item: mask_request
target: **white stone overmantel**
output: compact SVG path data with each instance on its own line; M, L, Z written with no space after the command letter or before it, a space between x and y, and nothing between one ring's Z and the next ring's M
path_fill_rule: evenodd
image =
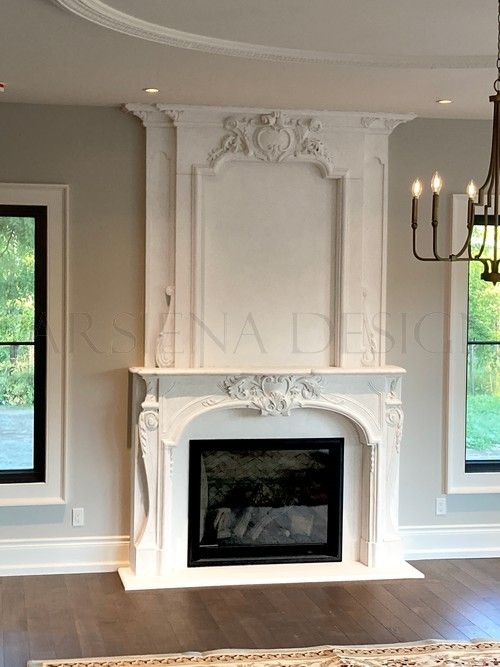
M125 110L140 118L146 130L145 365L165 367L217 367L244 364L259 367L270 363L282 366L383 366L385 345L387 212L388 136L398 125L415 117L401 114L172 105L127 104ZM302 339L311 342L307 352L297 349L294 333L297 323L305 327ZM253 348L248 333L250 327L256 333ZM325 328L330 328L329 342L324 346ZM279 259L273 271L272 254Z
M399 463L403 421L401 382L404 369L386 366L374 368L213 368L209 369L179 368L133 368L133 410L136 433L133 456L133 499L130 567L119 571L126 588L178 587L219 585L418 577L422 575L403 560L398 527ZM314 427L315 416L325 411L335 416L332 428L346 419L356 435L352 448L361 448L360 469L346 471L355 481L360 504L360 528L355 552L339 563L278 564L187 568L187 505L187 433L193 424L213 413L222 412L227 426L243 412L248 416L242 437L253 437L253 430L267 418L277 429L299 429ZM206 437L212 437L209 427Z

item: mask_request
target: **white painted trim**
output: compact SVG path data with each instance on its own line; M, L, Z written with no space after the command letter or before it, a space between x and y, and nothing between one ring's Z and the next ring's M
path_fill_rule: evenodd
M403 526L399 528L402 539L405 559L412 560L442 559L453 558L483 558L500 557L500 524L473 524L469 525L439 525Z
M172 47L198 51L219 55L278 62L327 64L348 66L433 69L439 68L454 69L469 69L490 68L492 56L464 55L441 56L435 55L395 55L338 53L323 51L316 51L270 46L229 40L186 32L144 20L113 8L100 0L52 0L60 7L80 17L100 26L126 35Z
M446 458L446 482L445 489L448 494L473 494L500 493L500 473L483 472L465 473L465 431L466 409L466 356L467 324L466 317L468 306L468 264L464 262L451 263L448 297L449 311L449 349L447 361L447 396L446 417L447 435ZM461 247L466 233L467 207L468 195L452 195L452 230L451 239L453 248Z
M0 540L0 576L10 576L52 574L98 572L116 571L120 567L128 565L129 536L91 536L85 537L18 539L12 539Z
M46 574L100 572L115 571L119 568L128 568L128 559L129 537L125 535L101 536L58 538L12 539L0 540L0 576L39 575ZM477 558L500 557L500 524L490 524L472 525L435 525L405 526L400 527L404 550L404 557L409 560L418 560L456 558Z
M47 347L47 374L46 481L41 483L7 484L0 485L0 506L55 505L65 504L67 491L66 459L68 358L67 329L68 261L67 235L69 208L69 189L68 185L51 184L0 183L0 204L47 206L48 325L49 335Z

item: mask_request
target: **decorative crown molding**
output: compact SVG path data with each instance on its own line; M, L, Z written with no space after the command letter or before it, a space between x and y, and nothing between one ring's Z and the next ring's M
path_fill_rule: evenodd
M322 378L311 376L279 375L247 375L227 377L219 386L230 398L240 400L259 410L262 415L277 416L289 416L291 409L302 407L302 400L309 400L321 396L322 386Z
M59 7L100 26L126 35L172 47L200 51L205 53L266 61L297 63L310 63L366 67L385 67L403 69L482 69L491 67L493 56L461 55L444 56L410 55L395 56L391 55L339 53L269 46L229 40L186 32L144 20L118 10L99 0L51 0Z
M251 117L243 117L231 116L225 119L224 128L229 131L222 139L219 147L212 150L208 157L208 163L212 168L229 155L240 154L268 162L280 162L293 158L299 158L317 163L322 166L326 173L330 173L333 166L333 160L325 144L318 135L323 130L323 124L319 119L312 117L304 117L292 118L282 111L275 111Z
M399 124L408 122L416 118L415 114L407 114L379 113L375 116L368 116L365 112L312 110L302 111L288 109L272 112L267 109L240 107L221 107L206 105L148 104L142 103L126 103L122 108L140 119L145 127L150 128L162 127L166 128L187 127L218 127L222 126L232 134L234 127L224 126L231 118L241 123L255 121L254 131L258 125L263 123L262 118L280 114L282 119L271 120L265 126L276 128L287 120L292 124L300 122L303 127L302 130L307 129L311 143L306 154L312 161L317 153L321 153L321 146L315 145L320 133L326 131L346 130L363 133L389 135ZM214 152L222 148L222 143L214 149ZM307 121L311 121L311 126L306 128ZM225 154L230 155L232 151L227 150ZM325 148L325 161L328 154Z

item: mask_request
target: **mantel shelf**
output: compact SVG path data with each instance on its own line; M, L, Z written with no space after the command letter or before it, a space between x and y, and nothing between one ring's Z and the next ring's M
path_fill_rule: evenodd
M130 368L130 372L141 376L180 376L193 375L198 376L217 375L295 375L402 375L406 373L405 369L395 366L381 366L379 367L328 367L320 368L266 367L212 368L171 368L137 367Z

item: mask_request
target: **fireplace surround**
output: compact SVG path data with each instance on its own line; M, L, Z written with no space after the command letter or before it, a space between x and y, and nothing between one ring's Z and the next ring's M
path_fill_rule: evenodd
M127 589L415 577L423 576L404 561L398 527L399 464L403 422L401 387L404 370L385 365L385 326L388 134L400 123L412 119L401 115L145 105L126 105L146 128L146 231L145 366L131 369L132 496L130 566L119 571ZM261 460L272 455L273 442L298 439L344 441L343 490L340 500L342 541L310 562L266 562L270 555L250 564L240 552L239 564L228 564L227 555L202 568L203 553L193 553L194 532L189 530L189 442L214 441L225 443L243 439L261 443ZM245 534L270 512L253 504L244 511L232 507L227 498L210 519L227 531L239 521L239 534ZM320 531L321 515L295 513L280 530L313 535ZM194 495L201 506L202 479Z

